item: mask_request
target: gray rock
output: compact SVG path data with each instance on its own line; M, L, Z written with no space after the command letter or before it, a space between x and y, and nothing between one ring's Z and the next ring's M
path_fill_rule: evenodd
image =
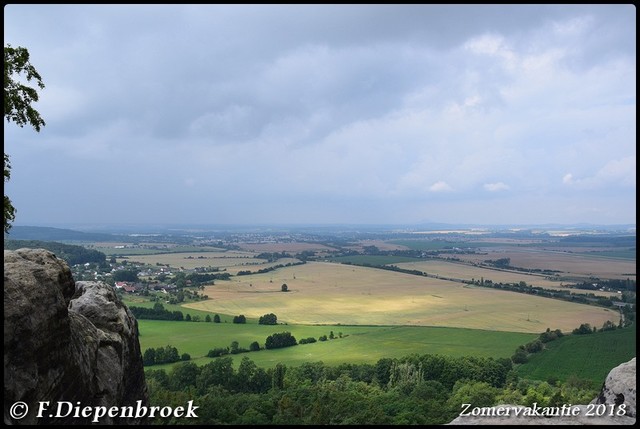
M125 305L119 300L110 286L101 282L74 282L68 265L48 251L40 249L21 249L4 252L4 348L5 424L81 424L90 423L93 416L85 418L56 412L58 403L65 401L69 406L96 407L148 406L148 398L138 337L137 321ZM11 406L19 401L25 402L30 411L21 419L13 419L10 413ZM140 420L105 416L98 421L103 424L144 423ZM37 419L38 410L42 401L48 401L51 408Z
M614 404L617 406L624 404L627 416L636 417L636 358L634 357L631 361L622 364L610 371L602 387L600 394L590 404Z

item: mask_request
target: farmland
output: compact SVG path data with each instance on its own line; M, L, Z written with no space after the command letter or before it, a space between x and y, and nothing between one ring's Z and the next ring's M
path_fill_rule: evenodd
M542 268L560 271L564 277L589 278L594 277L624 279L630 277L635 279L635 273L636 263L635 259L621 258L614 258L597 254L563 252L555 250L523 249L516 249L510 248L494 249L491 255L461 255L460 259L467 261L476 262L491 258L510 258L513 266L528 268Z
M322 262L310 262L304 265L282 268L269 273L238 277L204 288L209 300L186 304L185 307L217 313L240 314L254 318L272 312L277 314L280 320L291 324L400 325L442 326L514 332L539 333L547 328L569 330L584 322L600 327L607 319L618 323L619 315L612 310L533 296L466 285L445 280L428 278L370 268ZM281 284L288 284L289 292L281 293Z
M538 335L451 328L419 327L340 326L283 325L271 326L252 324L174 322L150 320L139 320L141 349L173 345L182 353L189 353L195 363L204 364L212 359L204 357L208 351L216 347L227 347L233 341L238 341L240 347L247 348L251 342L256 341L263 347L266 336L278 332L289 331L297 339L334 334L334 339L285 349L265 350L239 355L234 360L238 363L243 356L247 356L260 367L273 367L279 362L285 362L289 365L298 365L304 362L319 361L334 365L342 363L373 363L384 357L400 357L414 353L442 354L451 356L510 357L518 346L535 339Z
M245 349L253 340L263 345L267 334L289 329L298 339L335 333L336 339L283 350L269 350L251 354L251 360L268 367L281 358L296 364L307 360L371 362L384 356L399 356L412 353L442 353L447 355L508 356L517 348L548 328L570 332L585 322L598 329L608 320L617 325L622 318L616 306L596 306L596 297L622 297L615 289L567 289L578 280L596 284L609 278L635 282L635 239L628 236L560 238L548 235L459 230L415 233L343 230L338 232L320 231L227 231L220 235L198 231L197 239L186 234L173 243L171 236L148 236L139 242L123 235L120 240L96 242L86 247L104 250L126 271L136 267L145 272L143 281L162 289L166 284L174 288L145 295L125 294L127 304L149 308L161 301L169 311L179 311L201 322L179 322L140 320L141 345L145 348L170 344L191 355L196 363L207 362L206 351L238 341ZM489 287L493 284L522 285L549 290L564 290L581 297L580 303ZM191 285L190 273L223 273L227 276ZM276 313L279 324L276 328L257 325L257 319L267 313ZM247 316L247 325L231 324L234 314ZM223 323L204 323L205 317L220 314ZM625 290L625 299L635 300L635 289ZM181 278L183 283L176 290L175 278ZM501 267L494 263L502 259L508 262ZM179 288L185 288L184 295L178 299Z
M478 280L491 281L499 283L515 283L524 282L528 285L540 287L547 289L567 290L562 281L539 274L532 274L511 270L501 270L438 260L428 260L430 261L410 262L404 262L396 264L398 267L413 270L419 270L439 277L448 278L456 278L469 281ZM600 291L597 290L592 293L602 296L611 296L612 292Z
M599 387L613 366L627 361L636 356L636 325L631 328L595 333L591 335L571 335L549 343L544 353L533 355L530 361L518 368L518 373L521 377L533 379L546 380L552 377L564 381L571 376L575 376L592 380Z

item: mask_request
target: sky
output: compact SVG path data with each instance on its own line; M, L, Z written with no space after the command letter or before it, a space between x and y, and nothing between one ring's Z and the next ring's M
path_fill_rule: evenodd
M35 106L47 124L39 131L4 121L4 147L11 160L11 178L4 188L17 210L14 225L91 224L411 224L434 222L454 224L636 224L636 11L634 5L448 5L13 5L4 7L4 42L26 48L45 85Z

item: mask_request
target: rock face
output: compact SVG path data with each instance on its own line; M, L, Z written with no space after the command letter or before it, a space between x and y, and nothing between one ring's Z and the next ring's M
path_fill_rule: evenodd
M622 364L611 370L606 379L599 395L588 405L568 405L563 409L556 410L556 416L531 415L533 410L543 415L543 408L536 408L513 405L501 405L478 410L478 415L460 416L453 420L449 425L634 425L636 420L636 357L630 361ZM547 414L551 414L552 409L547 409ZM468 414L472 414L470 409Z
M591 404L612 404L619 405L624 404L626 409L626 415L632 417L636 418L636 358L634 357L631 361L622 364L610 371L604 383L599 396L592 401Z
M138 337L137 321L110 286L101 282L74 282L69 267L52 253L41 249L20 249L16 251L4 250L4 424L90 424L95 414L83 418L81 410L85 407L133 407L148 406L148 398ZM120 413L113 417L106 415L99 419L99 423L108 424L145 423L139 419L121 418ZM19 419L14 418L26 408L14 406L19 400L28 406L28 413Z

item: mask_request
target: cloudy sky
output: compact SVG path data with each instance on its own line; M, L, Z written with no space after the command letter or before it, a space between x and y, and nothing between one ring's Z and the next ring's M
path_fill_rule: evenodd
M636 223L636 9L631 5L442 6L422 5L10 5L4 7L4 44L26 47L46 86L36 107L47 124L40 133L4 122L5 151L11 156L12 176L4 188L17 209L15 225L43 225L79 223L252 224L407 224L427 222L484 224L613 224Z

